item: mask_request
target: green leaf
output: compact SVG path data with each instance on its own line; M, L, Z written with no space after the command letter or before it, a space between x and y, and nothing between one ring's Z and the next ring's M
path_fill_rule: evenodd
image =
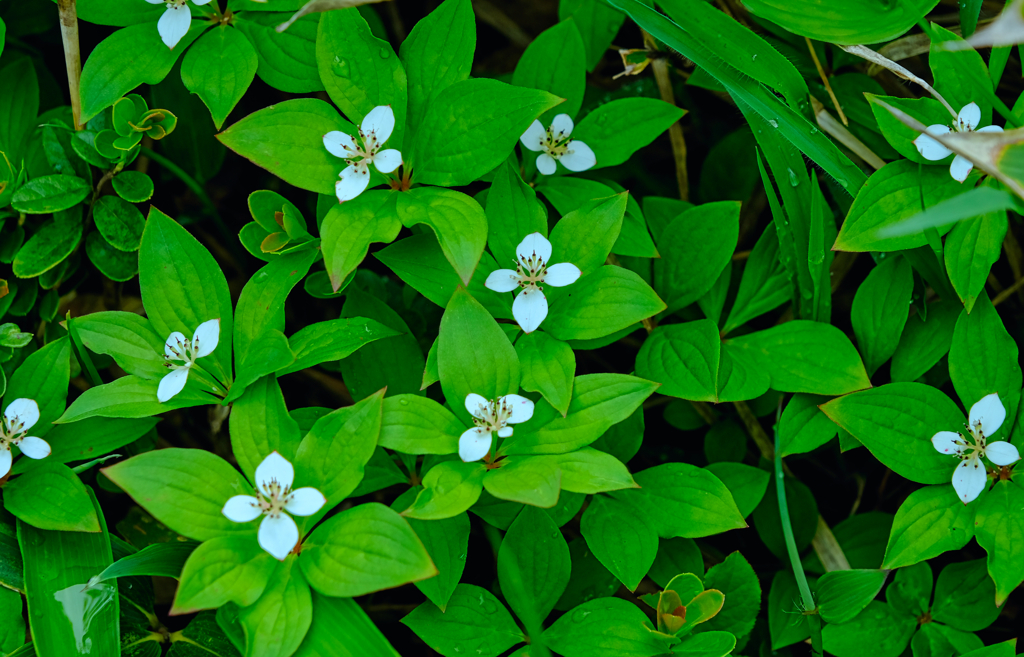
M160 336L167 336L178 330L190 338L201 323L213 319L219 319L220 338L217 348L201 362L203 369L209 368L224 381L230 381L231 365L232 307L227 283L223 272L210 253L183 227L165 214L151 207L140 249L140 265L139 280L144 306L154 331Z
M388 141L390 148L401 148L407 121L407 77L401 62L387 41L375 37L366 21L356 7L323 13L317 30L316 57L319 75L332 101L353 121L362 120L374 107L386 105L391 107L395 115L395 129Z
M425 361L419 344L402 318L385 303L368 294L348 289L341 316L345 318L362 317L374 320L401 334L377 340L366 345L339 362L342 377L354 398L363 398L386 386L388 396L410 393L419 393Z
M238 613L247 643L250 647L248 654L261 657L290 657L298 648L312 623L312 604L310 587L300 570L298 560L291 559L279 564L262 596L252 605L241 609Z
M918 379L939 362L950 349L956 325L962 309L955 301L939 300L927 305L927 318L923 320L920 313L908 320L899 343L893 355L890 369L892 381L913 381Z
M312 324L295 333L289 341L296 358L294 363L280 371L280 375L302 370L322 363L344 359L364 346L378 340L399 335L397 332L374 320L358 317L345 319L329 320Z
M658 326L644 342L636 359L636 373L642 377L661 383L660 393L694 401L717 402L717 392L720 356L720 341L717 327L713 321L707 319L665 326Z
M114 190L122 199L134 203L139 203L147 201L154 195L154 185L152 180L147 174L137 171L128 170L120 173L111 179L111 183Z
M422 483L424 488L410 507L401 513L405 517L426 520L434 520L452 517L469 509L480 497L483 487L483 479L487 470L482 463L464 463L460 461L444 461L430 468L424 477Z
M15 463L12 472L16 474L28 471L45 463L66 463L91 459L128 445L151 431L156 424L157 419L131 419L93 418L70 424L57 424L47 434L47 440L53 452L43 461L34 461L30 459L21 459Z
M704 579L704 589L721 591L725 596L725 603L720 612L705 622L700 623L694 630L699 633L725 631L741 638L749 634L753 628L761 606L761 588L757 576L749 563L739 551L730 554L725 560L709 569Z
M252 490L241 475L225 461L212 453L197 449L170 448L143 453L101 470L111 481L131 496L141 506L174 531L184 536L202 541L221 536L251 532L252 527L230 521L221 512L223 505L234 495L251 494Z
M634 591L652 566L658 551L658 535L642 515L636 513L635 507L608 496L596 495L582 515L580 530L594 556L630 591Z
M991 578L987 576L985 560L980 559L970 561L950 564L943 569L936 581L934 599L930 612L935 621L969 632L980 631L992 624L1000 614L1001 610L994 602L995 596L995 586Z
M513 455L503 459L501 467L487 472L483 479L484 489L498 499L546 508L555 507L559 498L561 472L556 459L550 456L527 456Z
M206 21L193 21L188 32L172 50L162 43L159 34L152 23L133 24L112 34L97 45L89 55L82 70L81 81L82 122L88 121L141 84L158 84L168 75L178 58L211 24Z
M895 255L881 260L880 264L871 271L856 293L851 312L851 319L860 350L863 355L866 370L871 375L895 352L908 316L908 311L914 286L913 273L910 262Z
M336 110L324 101L313 98L298 98L284 101L252 113L217 135L222 144L290 184L321 194L333 194L338 175L344 167L344 163L326 151L323 144L323 135L335 130L354 135L356 128L339 116Z
M900 36L917 23L938 3L934 0L914 0L893 4L881 3L874 0L853 0L838 7L825 0L798 0L794 2L785 2L781 0L750 0L749 7L751 12L781 26L790 32L813 39L847 45L885 42Z
M408 131L413 134L420 134L419 126L428 111L428 107L440 93L455 83L465 80L469 77L476 45L475 17L470 0L447 0L423 19L417 22L401 45L400 56L406 70L408 83Z
M920 166L912 162L900 160L888 164L870 177L862 190L856 197L839 232L834 249L842 251L896 251L926 245L927 239L923 232L905 235L883 236L882 229L896 224L917 214L925 207L931 207L962 192L962 185L951 178L946 168L941 166ZM949 224L939 228L939 234L945 234L953 225Z
M709 471L685 463L666 463L637 473L634 478L641 488L617 492L612 496L635 505L662 538L684 537L697 538L747 526L726 486Z
M284 398L275 376L271 375L261 378L247 387L245 393L234 402L229 420L232 453L241 469L250 482L255 483L255 471L259 464L275 450L289 461L294 461L301 437L298 425L288 413Z
M497 571L502 593L509 605L531 634L538 631L563 592L569 580L571 564L568 546L558 528L546 513L534 507L525 506L509 528L501 542L497 557Z
M11 200L12 207L20 212L28 214L46 214L68 209L83 201L90 194L90 186L87 181L73 175L49 175L34 178L17 190Z
M19 170L35 128L39 107L39 85L36 71L31 59L26 57L6 65L0 69L0 152L5 153L8 163Z
M624 17L618 12L600 3L595 3L584 0L561 0L558 5L558 19L563 22L571 17L578 27L586 49L586 71L593 71L597 64L608 49L624 21Z
M529 126L536 118L559 103L560 99L544 91L516 87L495 80L478 78L456 82L436 95L427 106L422 122L414 132L417 136L414 155L408 156L415 172L415 181L424 184L450 186L466 185L500 165ZM412 93L410 99L410 116L416 114ZM414 84L412 72L410 68L410 85Z
M744 518L748 517L760 503L766 493L770 478L769 473L759 468L736 462L723 461L710 464L704 468L721 480L729 490L740 513Z
M548 231L546 212L542 203L538 201L534 189L523 181L517 166L513 166L510 162L505 162L496 170L493 182L488 191L485 207L489 234L488 245L498 265L503 267L519 260L515 250L522 238L536 231L546 236Z
M545 290L551 310L544 324L546 330L559 340L589 340L607 336L628 328L640 321L654 316L665 309L665 304L648 284L635 273L625 268L614 266L603 266L596 271L583 277L574 284L563 288Z
M800 592L793 574L788 570L781 570L774 575L768 599L768 621L772 650L778 650L789 645L803 641L811 636L807 617L800 613L802 610L798 608L800 597Z
M552 246L552 260L559 262L569 262L577 266L584 276L601 270L613 248L620 231L629 193L621 193L610 197L591 200L582 204L576 209L564 215L551 232L550 239Z
M919 483L934 484L949 482L956 464L953 459L935 450L930 439L939 431L952 431L963 425L964 417L955 404L943 393L935 388L917 383L893 383L835 399L821 406L821 410L834 422L849 432L869 449L876 458L899 474Z
M143 418L181 408L213 404L217 399L203 392L201 386L193 380L183 391L167 402L160 403L157 398L158 381L143 379L133 374L116 379L112 383L92 387L79 396L55 422L60 423L71 423L94 417L125 418Z
M347 202L333 205L324 218L321 228L322 241L321 246L327 271L334 291L338 291L348 277L365 258L371 242L392 242L397 236L401 228L390 193L383 191L372 191Z
M818 581L816 593L819 612L825 622L839 624L849 622L867 606L880 592L888 574L888 570L843 570L825 573Z
M465 398L472 393L491 399L518 392L520 377L520 365L514 348L488 312L463 289L459 289L453 296L441 320L438 342L438 370L443 391L456 416L468 426L473 421L465 406Z
M20 520L39 529L57 531L100 532L100 526L92 502L84 484L71 469L61 463L43 463L28 473L14 479L4 486L4 507Z
M798 393L791 398L783 412L778 429L779 433L780 451L783 457L812 451L825 444L837 435L837 428L827 415L819 411L818 407L828 401L828 397Z
M658 249L663 257L654 263L655 279L655 289L668 305L668 312L673 312L694 302L710 290L725 267L729 266L737 242L740 204L732 201L723 201L694 207L683 212L668 224L657 239ZM701 267L695 270L692 266L694 262L701 262Z
M525 638L512 616L501 602L489 590L469 584L458 584L446 608L440 609L429 602L424 602L401 620L431 647L443 655L470 654L482 657L497 657Z
M381 428L383 390L351 406L341 408L318 419L299 445L295 457L296 467L299 473L308 479L307 485L313 486L325 496L327 501L322 510L304 522L310 525L349 495L357 487L363 476L365 465L373 455Z
M514 85L543 90L566 99L563 104L544 113L539 119L546 128L556 113L567 113L571 118L577 115L583 102L587 66L584 42L574 20L567 19L545 30L530 43L516 65L512 79Z
M180 583L174 598L172 614L188 614L204 609L215 609L229 602L244 606L252 605L261 597L277 567L275 559L260 547L256 535L256 524L249 524L247 534L218 536L201 544L189 555L180 572Z
M953 286L969 314L972 310L978 297L983 294L984 286L991 268L999 258L1004 238L1008 227L1006 211L1001 210L958 223L949 234L946 239L943 250L946 268Z
M479 261L487 240L487 220L483 209L473 198L459 192L431 187L419 187L398 196L397 212L403 224L408 227L424 223L434 232L447 259L460 277L463 283L468 284Z
M138 252L125 252L114 248L97 231L89 233L86 239L85 250L89 259L103 275L115 282L126 282L134 278L138 273Z
M303 554L299 562L310 583L318 592L335 597L353 597L435 576L438 572L423 545L407 521L395 512L380 504L367 503L352 508L330 518L310 534L303 546Z
M789 277L779 257L779 244L774 224L769 224L756 243L747 260L734 302L722 331L723 335L764 313L771 311L790 300L792 295ZM730 271L728 267L722 271Z
M959 550L967 544L974 534L974 520L978 505L964 505L949 484L944 484L922 488L910 494L897 511L889 538L882 567L893 568L912 565L937 556L949 550Z
M885 603L873 600L860 614L851 621L841 624L826 624L822 631L823 644L827 652L838 657L854 657L862 655L869 644L873 655L880 657L899 657L908 646L912 635L917 627L917 619L909 614L897 611Z
M723 343L736 350L733 354L753 363L771 376L771 388L778 391L838 395L870 387L870 383L859 355L847 337L837 328L828 324L804 320L794 320L772 328L728 340Z
M21 593L0 587L0 649L7 654L14 654L15 649L20 647L25 638L25 622L23 618L23 605ZM0 23L0 37L2 37L2 23Z
M676 639L654 631L644 613L635 605L620 598L606 597L585 602L562 616L544 631L541 638L545 645L565 657L594 657L598 655L616 655L620 657L652 657L665 654Z
M564 454L593 443L613 425L626 420L658 388L656 383L628 375L606 373L577 376L574 382L574 393L567 412L564 417L547 402L537 402L532 419L519 426L513 435L502 445L501 452L509 454Z
M683 116L686 111L661 100L650 98L621 98L598 106L584 117L573 130L572 139L580 141L591 147L595 154L597 162L594 169L621 164L627 160L639 149L649 144Z
M359 604L350 598L336 598L324 596L313 590L313 614L312 623L306 636L295 657L320 657L326 653L336 657L358 657L362 655L378 655L382 657L399 657L398 653L390 644Z
M99 231L107 242L119 250L128 252L140 249L143 232L147 223L139 210L133 205L116 196L108 195L99 198L93 207L93 218Z
M979 544L988 554L988 572L995 584L995 605L1000 607L1012 591L1024 581L1024 561L1022 553L1024 542L1024 521L1019 510L1024 507L1024 490L1016 482L1004 480L998 482L978 503L975 527L975 535Z
M65 406L70 376L70 340L66 337L51 342L42 348L30 354L10 376L4 398L5 407L20 397L35 400L39 411L39 418L32 428L32 434L38 437L45 437L53 428L52 423L61 415Z
M573 379L575 374L576 363L573 351L566 343L551 337L547 333L533 332L522 336L514 345L522 370L522 388L527 391L538 392L557 410L564 416L568 410L572 394Z
M943 97L955 108L961 108L972 102L977 102L981 111L979 127L990 125L992 118L992 106L988 98L992 89L991 82L986 80L988 76L988 68L980 54L958 35L931 22L928 33L932 42L929 48L928 63L933 75L935 88L942 90Z
M803 550L810 545L816 532L818 517L818 510L814 495L808 487L792 477L784 479L785 491L795 543L798 551ZM773 475L768 488L760 504L751 515L758 535L772 553L783 559L787 552L786 542L780 518L777 487Z
M170 543L155 543L147 546L137 552L122 557L105 569L98 575L90 579L90 586L115 578L143 575L172 577L178 579L188 558L200 544L195 542L187 541Z
M13 273L20 278L31 278L52 270L70 256L79 245L82 235L82 206L76 206L69 210L57 212L54 217L46 221L34 235L18 250L13 262Z
M254 80L259 63L256 50L241 30L222 24L215 27L205 34L189 49L182 62L181 69L182 82L189 91L198 95L210 110L215 127L218 131Z
M591 448L585 447L578 450L557 456L557 461L562 474L561 481L562 490L584 494L589 494L638 487L624 464L613 455Z
M379 442L380 446L408 454L457 454L459 437L466 430L466 426L450 411L438 403L425 397L409 394L404 394L386 398L383 404L383 414Z
M1008 640L1001 643L977 649L963 654L963 657L1013 657L1016 647L1016 640Z
M291 18L291 13L261 12L244 12L233 24L245 35L255 48L258 59L257 75L266 83L279 90L292 93L307 93L325 90L317 69L316 58L316 39L320 14L306 15L296 21L285 31L279 32L274 28Z
M445 611L461 579L466 562L466 557L470 532L469 514L463 513L447 519L427 521L412 519L408 519L409 524L423 543L429 555L439 572L437 576L414 583L430 601ZM407 494L412 494L414 489L410 489Z
M1016 417L1016 409L1022 384L1022 372L1017 359L1018 347L1004 326L1002 321L987 295L982 295L969 315L965 308L957 322L949 354L949 371L951 380L963 406L968 409L985 395L996 392L1006 409L1008 418ZM994 435L1004 437L1009 435L1010 427L1004 423L1003 431ZM993 436L986 436L990 441Z

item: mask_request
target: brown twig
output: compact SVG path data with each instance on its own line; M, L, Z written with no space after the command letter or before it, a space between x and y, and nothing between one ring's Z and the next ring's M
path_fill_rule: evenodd
M71 103L75 129L80 131L84 127L81 122L81 100L80 93L81 61L78 30L78 24L75 0L58 0L58 4L62 37Z
M806 42L811 56L821 80L835 107L844 126L849 126L848 120L843 111L842 107L837 98L830 84L827 76L814 48L813 44L809 38L805 37Z
M532 42L532 38L510 17L497 7L487 0L474 0L472 4L476 15L481 21L489 25L507 37L511 43L520 48L524 49Z
M689 193L689 183L686 163L687 147L681 124L677 120L669 129L669 135L675 163L677 183L681 200L688 201ZM667 60L664 56L652 59L651 67L663 101L672 105L676 106ZM656 44L655 40L645 31L641 30L646 48L653 51Z

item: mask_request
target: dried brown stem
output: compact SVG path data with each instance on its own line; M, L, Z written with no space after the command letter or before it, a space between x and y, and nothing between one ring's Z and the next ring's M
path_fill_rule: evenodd
M80 81L81 77L81 61L78 30L78 24L75 0L58 0L60 23L73 117L75 130L82 130L81 115Z
M813 44L809 38L805 37L806 42L811 56L821 80L835 107L844 126L848 126L849 122L843 111L842 107L837 98L830 84L827 76L814 48Z
M675 163L677 183L681 200L688 201L689 193L688 173L686 164L687 148L684 133L678 120L669 127L669 134ZM659 57L652 60L651 67L663 101L672 105L676 105L667 59L663 57ZM651 35L642 30L645 46L650 50L655 50L656 43Z

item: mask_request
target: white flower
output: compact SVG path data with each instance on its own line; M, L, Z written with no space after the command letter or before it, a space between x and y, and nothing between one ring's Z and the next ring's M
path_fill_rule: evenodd
M294 471L292 464L275 450L261 462L255 471L256 496L238 495L229 499L221 511L229 520L240 523L249 522L264 514L258 532L258 544L276 559L283 561L298 543L299 535L296 523L288 514L299 516L310 516L319 511L327 501L318 489L307 487L292 490Z
M370 177L368 166L371 161L379 172L387 174L395 171L402 163L401 151L394 149L380 150L392 134L395 124L395 116L390 106L378 106L369 112L358 127L358 133L363 146L358 145L352 136L339 131L328 132L323 138L324 145L331 154L346 160L348 165L339 175L340 181L336 183L336 195L340 202L354 199L365 190L369 183Z
M928 126L926 130L927 134L921 134L913 141L921 155L928 160L933 161L941 160L954 153L929 135L943 136L951 132L1002 132L1003 128L993 125L975 130L981 116L980 108L976 103L972 102L962 108L958 115L957 122L951 127L938 124ZM950 175L959 182L964 182L974 166L969 159L957 154L950 165Z
M41 459L49 455L51 451L49 444L41 438L26 435L29 429L36 424L40 416L37 403L33 399L21 398L12 401L4 411L3 424L0 428L0 479L8 474L12 465L11 445L17 445L22 453L32 459Z
M191 341L178 331L172 332L165 342L164 355L166 366L172 370L161 379L157 394L160 403L167 401L179 393L185 386L189 372L197 359L208 355L216 349L219 341L219 318L203 322L195 331Z
M591 148L582 142L570 139L574 124L570 116L564 113L555 116L549 128L545 130L539 120L535 120L520 139L525 148L535 152L544 151L537 157L536 164L539 172L545 175L555 174L556 169L556 161L560 161L570 171L579 172L592 168L596 163L596 157Z
M465 462L479 461L489 453L492 443L494 433L503 438L511 436L514 429L507 425L525 422L533 416L534 403L529 399L513 394L506 395L495 400L488 400L480 395L471 392L465 399L465 407L474 418L475 427L464 432L459 438L459 456Z
M988 473L980 457L986 457L992 462L1000 466L1009 465L1019 460L1020 456L1016 447L1005 441L986 442L986 437L994 434L1001 426L1007 413L995 392L984 397L972 406L969 415L969 422L966 426L973 440L966 439L959 432L941 431L933 436L932 443L939 452L953 455L962 460L953 473L952 484L961 500L966 504L976 499L986 485Z
M524 290L517 296L513 304L513 314L517 322L524 332L529 333L537 329L548 313L547 301L540 287L541 283L557 287L562 287L575 282L581 275L580 269L571 263L546 264L551 258L552 245L541 233L532 233L524 238L517 248L517 270L501 269L492 272L485 281L485 287L498 292L509 292L521 286Z
M166 4L166 10L159 20L157 26L158 32L165 45L172 49L187 33L191 24L191 12L187 4L188 0L145 0L151 4ZM212 0L191 0L196 5L206 5Z

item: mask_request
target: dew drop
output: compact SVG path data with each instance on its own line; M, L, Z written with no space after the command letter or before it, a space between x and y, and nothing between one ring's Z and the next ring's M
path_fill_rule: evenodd
M757 56L757 54L753 54L752 57L752 61L756 60Z
M592 612L582 609L576 609L573 613L571 617L574 622L580 623L584 621L585 619Z
M409 402L405 399L401 399L400 401L400 405L404 406L408 406Z
M777 121L773 119L769 119L768 121L769 125L774 128L778 128L778 123Z
M388 59L391 54L391 49L386 47L381 47L378 53L381 59Z
M797 175L792 169L788 169L789 179L791 186L796 187L799 185L799 181Z
M331 65L332 72L337 76L347 78L349 75L349 65L347 61L337 56L336 55Z

